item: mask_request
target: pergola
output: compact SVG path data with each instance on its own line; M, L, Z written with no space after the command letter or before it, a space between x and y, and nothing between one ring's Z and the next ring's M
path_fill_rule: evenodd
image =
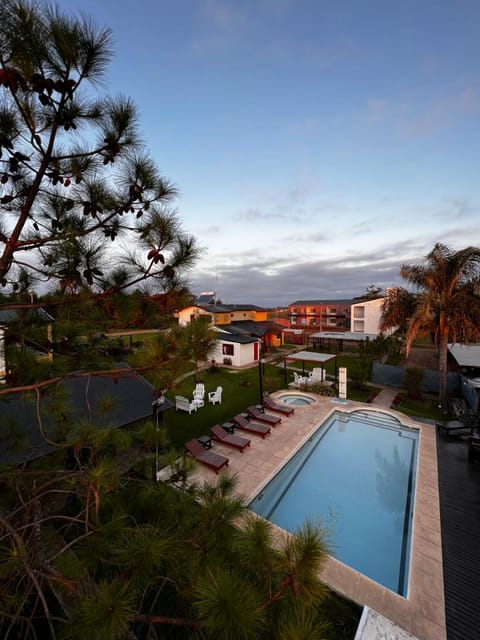
M306 351L301 351L284 357L284 374L285 384L287 384L287 360L298 361L302 361L302 372L305 373L305 362L312 362L321 366L323 374L324 364L332 359L335 360L335 382L337 385L338 379L337 355L333 354L329 354Z

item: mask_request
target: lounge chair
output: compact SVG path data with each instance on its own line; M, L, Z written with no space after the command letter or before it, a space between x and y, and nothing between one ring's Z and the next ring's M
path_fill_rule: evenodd
M294 408L289 406L283 405L278 404L271 399L271 398L267 396L264 399L263 403L265 408L281 413L288 416L294 413Z
M213 438L224 444L238 449L243 453L244 449L248 446L250 446L250 440L233 434L228 434L220 425L216 425L210 429L210 433Z
M457 432L461 432L469 431L470 435L473 435L474 426L471 424L466 424L458 420L450 420L443 423L441 422L435 422L437 431L441 430L445 433L448 438L451 432L456 432L460 435L461 434Z
M252 406L247 407L247 411L250 416L262 422L266 422L272 426L276 426L277 424L281 422L281 418L278 416L272 416L274 415L264 413L252 405Z
M232 418L232 422L234 422L236 428L240 429L247 432L257 435L259 435L264 439L266 435L270 434L271 430L271 427L265 425L253 423L248 421L247 419L240 415L237 415Z
M208 450L205 450L201 444L195 439L186 443L185 446L187 453L200 462L212 469L217 473L222 468L228 465L229 459L226 457Z

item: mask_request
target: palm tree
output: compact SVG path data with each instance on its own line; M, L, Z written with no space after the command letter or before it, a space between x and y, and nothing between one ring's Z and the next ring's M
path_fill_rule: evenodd
M431 332L438 350L439 358L439 403L441 407L446 407L447 391L447 358L449 341L458 342L466 342L480 337L480 248L471 246L456 252L442 244L437 243L427 257L424 265L403 265L400 272L402 277L417 289L415 306L409 320L406 335L406 353L408 357L413 340L420 333ZM382 329L392 325L395 314L391 311L390 321L385 314Z

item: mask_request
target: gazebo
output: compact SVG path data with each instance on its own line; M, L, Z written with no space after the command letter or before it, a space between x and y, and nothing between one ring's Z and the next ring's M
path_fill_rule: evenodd
M323 371L325 363L331 360L335 360L335 382L337 385L338 377L337 356L334 354L329 354L306 351L301 351L284 357L284 374L285 384L288 384L287 375L287 360L296 361L302 361L302 371L305 372L305 362L312 362L319 365L322 369L322 379L323 377Z

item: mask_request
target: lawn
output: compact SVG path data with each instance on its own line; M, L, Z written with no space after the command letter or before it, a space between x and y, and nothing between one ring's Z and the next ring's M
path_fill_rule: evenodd
M168 430L171 443L175 446L180 447L187 441L203 434L208 434L210 427L217 423L221 423L229 420L238 413L245 411L246 407L260 402L259 370L257 366L241 371L223 368L219 368L204 370L200 372L200 379L205 385L206 394L205 399L205 406L191 414L173 409L169 410L164 416L164 425ZM265 392L285 388L283 372L280 368L266 364L263 376L263 385ZM176 394L192 399L196 380L194 374L184 380L166 395L173 402ZM223 387L222 400L221 404L209 405L207 396L209 391L215 391L218 385Z

